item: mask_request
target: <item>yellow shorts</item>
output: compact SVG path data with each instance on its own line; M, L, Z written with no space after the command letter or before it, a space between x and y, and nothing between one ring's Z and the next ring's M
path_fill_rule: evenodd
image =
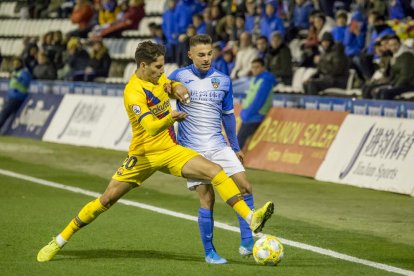
M165 173L180 177L182 176L181 172L184 165L191 159L200 154L188 148L183 147L179 145L176 145L165 151L146 155L139 155L135 156L131 155L127 157L123 164L112 177L114 179L121 182L132 182L140 185L155 172L159 170Z

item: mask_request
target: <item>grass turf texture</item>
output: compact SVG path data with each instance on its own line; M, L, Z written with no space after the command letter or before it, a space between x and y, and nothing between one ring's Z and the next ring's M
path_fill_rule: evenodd
M164 275L210 275L217 274L254 275L268 275L276 273L280 275L386 275L391 273L321 255L285 245L285 257L279 267L262 267L255 264L252 258L243 260L237 253L239 234L215 228L215 245L220 254L231 262L227 266L213 266L205 264L197 223L122 205L116 205L89 226L79 232L53 261L45 264L38 264L35 258L38 250L63 228L67 223L91 197L47 187L0 175L0 214L4 223L0 231L0 270L2 275L42 274L47 275L101 274L108 275L131 274ZM321 247L361 258L414 271L414 199L406 196L328 183L323 183L307 178L252 170L248 170L248 177L254 185L255 199L258 206L268 199L275 200L277 209L275 215L266 225L265 232L287 239ZM122 152L54 144L13 137L0 137L0 168L98 192L103 192L111 175L122 162L126 154ZM185 180L158 173L144 183L143 187L131 191L125 198L187 214L197 216L198 202L196 195L185 188ZM232 211L217 197L215 212L215 220L237 226L237 221Z

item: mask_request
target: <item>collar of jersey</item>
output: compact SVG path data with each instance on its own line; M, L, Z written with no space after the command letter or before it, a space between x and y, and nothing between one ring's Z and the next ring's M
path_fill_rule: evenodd
M146 87L151 87L152 89L155 85L156 87L156 85L148 81L143 80L141 79L134 73L135 80L142 85Z
M211 67L210 68L206 73L202 73L199 69L196 68L194 64L193 63L190 67L191 71L198 77L202 79L211 75L214 73L214 69L215 68Z

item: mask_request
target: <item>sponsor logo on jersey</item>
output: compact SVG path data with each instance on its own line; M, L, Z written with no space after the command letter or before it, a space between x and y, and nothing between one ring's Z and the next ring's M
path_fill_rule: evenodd
M132 111L137 115L139 115L141 112L141 110L139 106L137 105L133 105L132 107Z
M184 81L184 83L188 84L194 81L195 80L186 80L188 81Z
M211 81L213 88L217 89L219 87L220 83L220 79L216 78L212 78Z

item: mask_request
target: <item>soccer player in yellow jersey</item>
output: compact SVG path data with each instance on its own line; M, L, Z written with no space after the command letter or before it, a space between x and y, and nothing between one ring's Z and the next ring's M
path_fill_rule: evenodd
M177 176L188 178L207 180L211 182L222 199L228 204L243 218L248 222L253 232L260 232L264 224L271 216L273 212L273 202L268 202L261 208L254 211L248 207L233 180L226 175L220 166L206 159L193 150L181 146L176 143L175 135L172 129L174 122L185 120L187 113L172 110L169 101L169 92L179 99L184 100L189 96L182 93L187 90L179 83L173 83L164 76L164 47L146 40L138 45L135 54L137 69L126 86L124 93L124 105L132 126L133 134L127 158L111 179L104 193L99 197L85 205L80 211L56 237L39 251L36 259L40 262L50 261L62 248L66 243L78 230L87 225L117 202L120 198L132 189L139 186L157 170Z

